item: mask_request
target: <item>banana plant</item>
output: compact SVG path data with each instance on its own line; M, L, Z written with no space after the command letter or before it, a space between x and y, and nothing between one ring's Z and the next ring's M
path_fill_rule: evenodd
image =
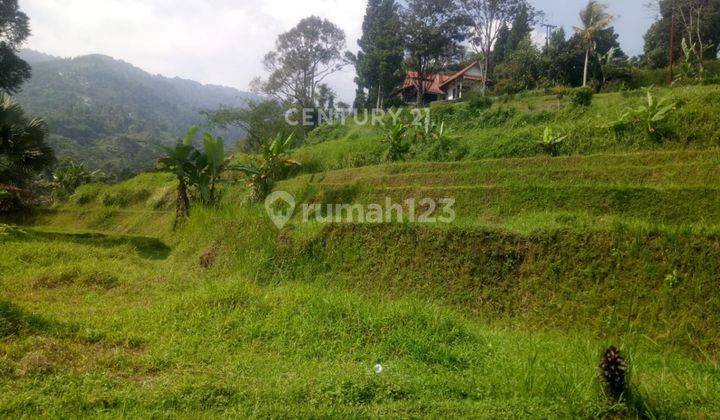
M57 195L61 198L67 197L73 194L76 190L80 186L94 181L102 176L102 172L98 170L92 171L89 170L86 163L77 163L73 161L68 161L53 171L53 181L55 185Z
M194 159L191 156L198 153L193 145L193 141L199 130L199 126L193 126L189 130L185 137L172 148L160 145L159 147L166 155L157 162L160 170L174 174L178 181L178 185L176 203L176 211L175 228L183 220L189 217L190 203L188 192L188 186L199 178L198 169L194 163Z
M603 80L602 81L602 86L606 86L608 74L612 68L615 62L615 55L619 49L616 47L612 47L605 53L597 53L597 59L600 64L601 71Z
M263 200L271 193L275 183L283 177L287 168L295 166L301 166L299 162L289 159L289 153L294 143L294 133L285 138L279 133L275 138L270 141L266 141L261 147L261 153L251 162L247 164L227 164L226 169L241 172L248 180L248 185L251 190L251 200L254 202L259 202Z
M543 148L543 150L551 156L555 157L559 156L559 147L564 141L568 136L566 135L556 135L553 131L551 127L545 127L543 135L543 140L537 143Z
M385 156L386 160L392 162L401 161L409 149L406 139L410 126L399 119L397 120L388 125L383 137L382 142L388 145L388 149Z
M225 152L224 140L220 137L214 137L206 132L203 137L203 144L204 150L201 156L202 162L201 180L199 185L206 190L201 195L205 204L211 204L215 202L217 198L216 186L220 179L220 176L228 162Z
M612 128L623 127L631 123L638 124L642 124L645 128L648 135L653 139L658 139L658 136L661 123L666 120L670 113L677 109L677 103L668 98L664 98L659 100L654 96L651 87L645 89L646 99L644 104L636 108L628 108L621 116L618 121L611 124Z

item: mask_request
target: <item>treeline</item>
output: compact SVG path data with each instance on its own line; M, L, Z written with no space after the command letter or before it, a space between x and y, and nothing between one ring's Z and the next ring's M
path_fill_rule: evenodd
M548 30L546 39L539 44L532 36L544 21L544 14L526 0L368 0L357 55L346 52L346 37L343 31L331 22L314 16L301 20L296 27L278 37L275 49L265 56L263 62L268 77L254 81L254 90L267 96L267 101L251 104L249 109L228 108L204 112L210 124L219 127L239 126L249 133L242 149L251 152L259 151L263 142L279 133L293 134L300 143L306 134L322 122L320 116L349 105L335 102L336 94L324 83L328 76L346 66L355 66L357 89L353 109L387 108L402 105L398 93L408 73L414 73L418 79L425 79L432 74L454 72L473 62L479 62L488 76L480 88L481 92L498 95L543 88L589 86L597 91L629 89L668 83L669 76L666 68L673 57L675 83L701 83L720 75L716 65L709 65L707 61L716 58L720 41L720 0L653 0L647 7L657 12L658 20L647 32L645 54L630 58L622 49L614 26L615 12L601 2L591 1L581 10L571 34L562 28ZM308 118L301 118L298 112L312 110ZM419 90L426 89L425 84L417 83ZM417 99L421 100L424 92L418 92ZM293 123L286 116L294 114Z
M531 36L544 18L543 12L534 8L528 0L409 0L403 5L394 0L369 0L363 25L363 34L359 42L361 49L356 59L357 79L356 108L370 108L393 104L392 94L401 84L408 72L416 72L420 75L454 71L473 61L479 61L489 76L490 86L483 86L495 93L512 93L543 87L593 85L597 90L630 87L639 80L634 73L639 69L655 69L668 66L671 54L678 67L676 76L686 81L700 79L707 76L704 60L716 59L720 42L720 0L656 0L647 6L658 13L658 19L645 36L645 51L643 55L630 58L623 52L613 25L614 12L601 2L591 1L580 11L577 25L569 35L563 28L548 31L544 45L537 46ZM671 37L675 40L671 49Z

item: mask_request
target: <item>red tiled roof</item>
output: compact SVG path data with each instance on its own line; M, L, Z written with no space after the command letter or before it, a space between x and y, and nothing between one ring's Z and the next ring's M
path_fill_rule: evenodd
M475 62L474 62L469 65L463 69L449 77L449 78L440 85L440 89L441 88L445 85L450 83L458 78L462 76L479 63ZM481 77L470 76L466 77L470 80L474 80L481 81L484 79Z
M422 81L425 93L438 94L444 94L440 87L450 76L438 74L429 74L424 77ZM420 79L417 72L408 72L402 88L404 90L411 88L419 89L420 84Z
M445 93L442 88L454 80L462 76L478 63L472 63L460 71L451 75L435 74L426 75L423 79L423 85L425 93L436 94L441 94ZM401 90L406 90L412 88L418 89L420 83L420 79L417 72L408 72ZM482 81L483 77L470 76L466 76L467 80Z

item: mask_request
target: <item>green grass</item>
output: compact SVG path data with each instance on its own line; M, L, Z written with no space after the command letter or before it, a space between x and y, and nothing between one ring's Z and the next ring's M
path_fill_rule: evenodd
M298 215L280 232L272 225L261 205L248 205L243 185L224 185L222 202L215 208L192 207L192 218L173 232L173 180L165 174L145 174L119 185L85 185L65 204L4 220L0 228L0 417L247 417L449 417L712 418L720 416L720 371L718 364L720 241L720 156L713 136L716 118L692 128L715 105L699 106L717 87L674 90L686 102L677 116L700 135L689 145L681 138L654 145L637 132L620 142L593 128L603 115L640 98L634 94L601 95L587 112L551 110L555 101L537 94L494 106L515 106L520 112L496 128L479 128L480 120L453 123L468 154L458 162L383 163L376 131L362 127L326 128L294 156L305 163L303 172L277 185L312 203L369 203L377 200L451 196L457 198L458 219L450 225L375 224L301 224ZM615 406L603 395L597 368L602 350L613 343L630 359L631 395ZM536 151L534 133L551 120L573 132L564 157L549 158Z

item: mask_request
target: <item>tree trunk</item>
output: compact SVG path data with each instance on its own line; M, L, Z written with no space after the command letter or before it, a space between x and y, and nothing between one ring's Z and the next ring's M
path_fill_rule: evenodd
M377 96L376 105L376 109L381 109L382 105L382 101L381 97L382 93L381 86L382 85L378 84Z
M212 205L216 203L216 180L214 176L213 177L211 182L210 191L210 197L209 195L210 203L207 203L211 205Z
M489 47L485 54L483 75L483 79L481 91L482 95L485 95L487 88L487 81L489 76L490 66L490 56L491 50Z
M188 196L187 191L187 187L184 180L180 180L178 187L176 205L176 217L174 225L174 229L178 227L180 223L189 217L189 209L190 205Z
M590 47L588 46L586 50L585 62L584 65L583 86L584 87L588 86L587 85L588 77L588 72L590 53Z

